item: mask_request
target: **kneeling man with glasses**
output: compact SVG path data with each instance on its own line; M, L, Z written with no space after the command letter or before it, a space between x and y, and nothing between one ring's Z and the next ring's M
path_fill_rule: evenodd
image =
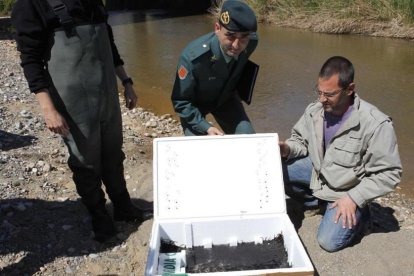
M338 251L348 246L365 230L370 218L368 206L371 201L392 191L400 181L402 169L396 138L391 118L380 111L376 107L361 99L355 91L354 70L352 63L344 57L336 56L328 59L321 68L315 92L319 100L310 104L292 130L291 137L285 141L279 143L281 154L284 159L284 177L286 194L294 200L300 202L305 210L320 211L323 215L318 231L317 238L319 245L328 252Z

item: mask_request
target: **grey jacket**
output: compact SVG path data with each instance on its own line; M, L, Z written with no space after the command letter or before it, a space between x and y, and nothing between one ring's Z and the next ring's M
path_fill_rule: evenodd
M402 168L395 134L392 123L391 118L381 112L374 106L362 100L355 93L354 110L332 139L330 144L323 155L323 108L321 103L315 102L309 105L302 116L293 128L291 137L286 141L290 148L289 159L300 157L309 156L312 161L314 169L310 186L315 196L323 200L334 201L340 198L346 193L351 197L358 206L362 207L371 200L391 192L400 181L402 173Z

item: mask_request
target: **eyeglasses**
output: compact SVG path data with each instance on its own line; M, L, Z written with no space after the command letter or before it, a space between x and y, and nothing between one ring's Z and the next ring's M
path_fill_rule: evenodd
M324 92L319 90L317 86L315 86L314 91L314 92L318 97L318 98L322 95L326 98L331 98L342 92L346 90L346 88L344 89L340 89L335 91L329 92Z

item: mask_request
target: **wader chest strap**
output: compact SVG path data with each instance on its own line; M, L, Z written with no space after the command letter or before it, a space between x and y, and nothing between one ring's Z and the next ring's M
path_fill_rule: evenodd
M48 4L50 5L54 12L57 17L58 17L61 24L67 36L67 37L71 37L75 35L76 33L75 31L73 18L71 17L65 4L60 0L47 0Z

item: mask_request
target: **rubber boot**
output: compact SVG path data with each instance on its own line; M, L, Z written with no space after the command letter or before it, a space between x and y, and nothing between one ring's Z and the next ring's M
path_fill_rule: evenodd
M119 195L111 197L113 203L114 209L114 221L138 221L142 222L149 219L153 218L153 210L143 210L135 206L132 202L130 198L128 191L127 191Z
M105 207L105 201L95 206L86 206L91 216L92 220L92 227L94 234L94 239L99 242L104 242L109 239L116 235L116 229L113 221L107 211Z

